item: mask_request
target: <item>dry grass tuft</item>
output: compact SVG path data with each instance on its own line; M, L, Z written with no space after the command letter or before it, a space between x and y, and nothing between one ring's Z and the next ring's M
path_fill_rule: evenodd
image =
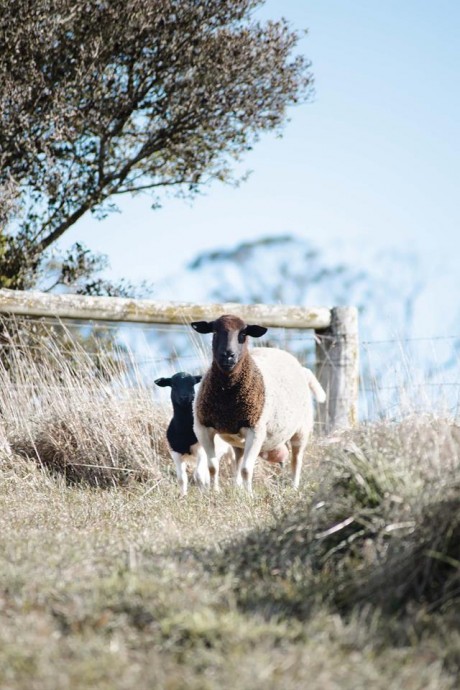
M333 442L318 449L319 462L312 478L317 487L309 501L302 496L270 526L254 530L243 540L231 540L215 564L223 571L231 564L240 605L270 616L309 618L317 606L330 605L335 610L348 614L370 605L383 613L413 616L414 609L445 610L457 606L460 600L460 427L452 421L427 417L423 419L409 419L397 424L376 424L345 433Z
M167 421L165 411L146 399L142 407L137 400L120 401L108 400L96 407L90 402L76 413L74 409L50 410L49 415L34 420L32 433L28 437L23 434L11 433L8 438L12 451L22 457L36 460L39 464L55 473L62 473L68 482L85 481L94 486L107 487L133 480L142 481L161 478L161 465L165 463L168 454L164 438Z

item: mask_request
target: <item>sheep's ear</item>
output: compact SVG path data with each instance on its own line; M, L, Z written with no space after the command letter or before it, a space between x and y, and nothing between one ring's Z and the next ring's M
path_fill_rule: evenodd
M267 328L261 326L255 325L248 325L244 330L245 334L252 337L256 337L257 338L262 336L267 332Z
M194 377L194 382L195 384L199 383L202 379L202 375L197 375L195 376Z
M211 333L214 331L214 321L209 322L205 321L198 321L190 323L193 329L202 334L206 334Z
M171 386L171 378L160 378L156 380L154 382L157 386L163 387Z

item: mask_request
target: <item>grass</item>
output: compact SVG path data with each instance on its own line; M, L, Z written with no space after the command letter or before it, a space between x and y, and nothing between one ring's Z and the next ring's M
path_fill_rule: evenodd
M291 491L286 475L273 476L260 470L252 500L233 489L226 471L221 494L202 493L193 485L187 498L181 500L163 440L168 411L155 404L143 386L108 385L104 371L95 373L84 352L70 362L53 350L53 366L43 367L17 347L10 366L0 372L0 402L3 413L0 440L0 687L11 690L164 688L168 690L229 688L353 690L367 688L445 689L458 687L460 658L459 611L460 581L460 428L452 420L429 416L365 426L311 445L299 492Z

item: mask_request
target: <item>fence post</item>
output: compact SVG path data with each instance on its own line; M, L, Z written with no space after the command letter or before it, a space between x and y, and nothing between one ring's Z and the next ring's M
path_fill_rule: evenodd
M336 307L331 309L331 323L329 327L319 330L315 330L316 342L316 374L327 394L327 399L326 403L317 407L317 415L320 433L329 433L337 429L352 426L358 421L359 342L358 333L358 316L356 307Z

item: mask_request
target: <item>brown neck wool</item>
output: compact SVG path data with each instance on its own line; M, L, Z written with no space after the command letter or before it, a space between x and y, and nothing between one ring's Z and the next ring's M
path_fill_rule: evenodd
M254 428L261 416L265 401L265 390L261 373L248 352L247 352L234 371L229 374L223 373L214 362L202 382L197 401L197 414L199 422L205 426L215 428L217 432L236 434L243 427Z

